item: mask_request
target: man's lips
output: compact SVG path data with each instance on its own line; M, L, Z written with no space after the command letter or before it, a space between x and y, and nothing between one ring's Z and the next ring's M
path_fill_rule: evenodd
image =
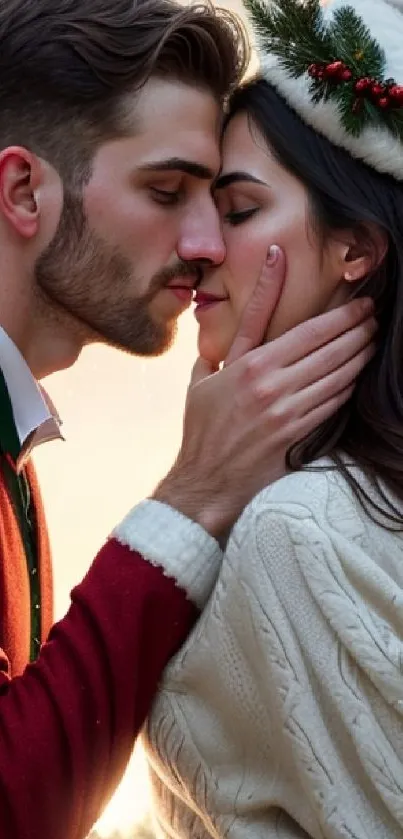
M196 309L207 307L220 302L227 300L228 296L220 296L199 289L194 292L195 280L188 282L185 280L176 279L167 284L166 288L169 288L182 302L191 302L193 296L193 302L196 303Z
M182 282L177 280L173 281L166 286L168 288L182 301L190 303L192 299L195 280L190 283Z

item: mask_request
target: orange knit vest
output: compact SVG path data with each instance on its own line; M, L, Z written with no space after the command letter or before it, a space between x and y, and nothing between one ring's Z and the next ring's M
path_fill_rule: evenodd
M6 672L10 678L20 675L29 661L31 623L30 618L30 590L26 558L18 524L3 476L0 471L0 671ZM45 641L52 624L53 602L52 572L49 540L40 492L33 466L29 463L26 469L36 515L37 530L38 561L41 598L41 641Z

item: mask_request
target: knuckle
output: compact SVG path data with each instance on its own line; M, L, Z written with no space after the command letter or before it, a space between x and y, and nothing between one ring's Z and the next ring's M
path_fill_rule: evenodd
M248 403L265 409L269 408L273 415L278 411L284 412L286 409L287 402L284 398L285 393L285 389L275 371L268 374L267 367L258 355L255 355L246 360L242 376L242 385L241 389Z
M270 405L270 409L274 411L279 398L280 393L278 385L274 379L266 380L262 377L257 377L253 382L251 386L251 392L254 402L258 404L260 408L266 408Z
M281 428L285 438L288 436L289 428L290 424L294 422L295 418L295 411L293 407L291 399L281 398L283 399L277 399L272 405L270 413L277 426Z
M323 380L320 392L320 396L322 403L336 395L336 394L350 383L354 377L354 372L348 364L333 373Z
M250 354L243 359L243 363L241 381L242 386L246 388L253 388L261 375L261 366L257 357L255 354Z
M334 398L347 387L354 386L357 378L366 362L368 361L370 357L364 352L333 372L323 381L321 392L321 398L323 403L330 399Z
M323 387L320 393L320 400L318 397L316 407L320 407L321 404L325 404L328 400L334 398L347 384L346 378L344 378L337 374L322 385Z
M308 345L313 348L319 348L324 343L323 326L315 319L306 321L304 324L301 324L302 337L302 341Z
M251 390L252 395L254 402L258 404L259 407L264 407L268 404L270 404L276 400L276 393L271 383L265 383L259 378L253 382Z
M322 362L323 368L321 372L324 375L329 375L340 367L346 360L343 347L339 347L338 345L328 345L321 350L322 356Z
M360 351L369 343L370 337L361 327L357 327L357 331L353 333L351 332L341 336L328 345L322 348L321 352L323 356L327 372L330 373L340 368L342 371Z

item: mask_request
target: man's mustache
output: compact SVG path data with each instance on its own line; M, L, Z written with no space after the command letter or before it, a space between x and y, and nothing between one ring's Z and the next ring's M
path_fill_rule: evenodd
M197 287L201 280L203 275L203 271L202 266L196 263L189 263L182 261L177 261L176 263L161 270L158 275L158 285L162 287L173 280L186 278L187 280L192 279L194 280L194 287Z

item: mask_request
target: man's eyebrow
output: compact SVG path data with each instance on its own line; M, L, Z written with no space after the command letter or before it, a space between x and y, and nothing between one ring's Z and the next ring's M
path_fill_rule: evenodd
M173 157L164 160L152 161L139 167L139 170L147 172L152 171L162 172L167 171L176 171L185 173L202 180L214 180L216 173L211 169L203 164L198 163L184 159Z
M219 190L231 185L231 184L241 182L248 182L255 183L259 185L268 186L268 184L262 180L256 177L249 173L241 171L235 171L219 176L214 185L214 190Z

